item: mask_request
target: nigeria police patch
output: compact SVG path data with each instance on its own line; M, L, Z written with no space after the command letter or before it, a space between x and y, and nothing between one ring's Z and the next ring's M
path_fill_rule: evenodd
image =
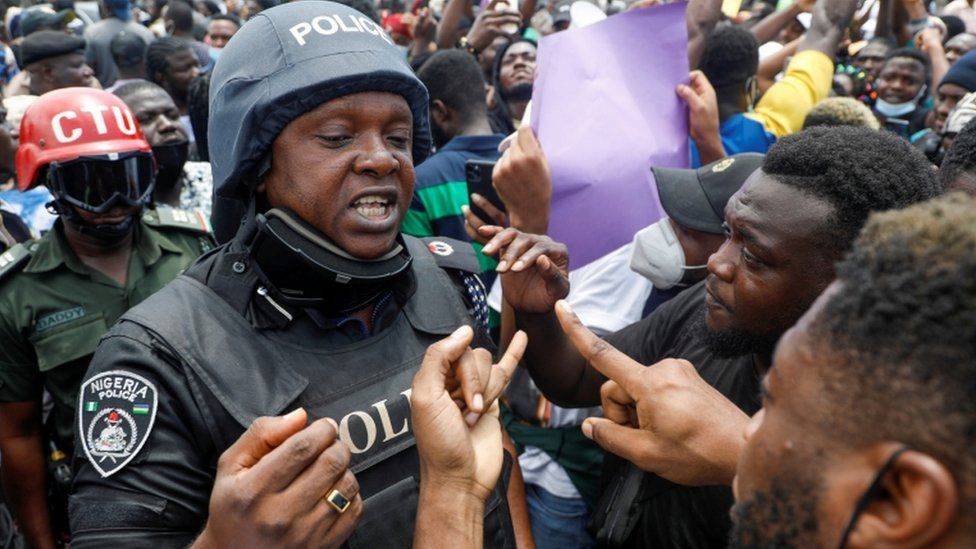
M79 395L79 433L84 451L92 465L105 478L119 471L135 457L144 445L152 428L157 411L158 395L154 384L139 375L124 371L118 370L97 374L83 383Z

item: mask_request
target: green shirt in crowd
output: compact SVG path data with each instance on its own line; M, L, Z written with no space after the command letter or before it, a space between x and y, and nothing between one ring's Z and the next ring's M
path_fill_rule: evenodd
M147 212L136 226L125 286L81 262L67 244L59 221L52 230L39 240L15 246L0 256L0 402L41 401L44 388L53 396L54 436L60 447L71 453L77 392L99 340L122 314L170 282L201 254L213 247L208 225L202 216L192 212L161 207Z

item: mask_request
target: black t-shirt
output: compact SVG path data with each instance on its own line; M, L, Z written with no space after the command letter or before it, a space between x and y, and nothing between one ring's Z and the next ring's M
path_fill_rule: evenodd
M658 308L652 315L605 338L616 348L643 364L650 365L667 358L682 358L694 364L702 378L722 393L748 414L752 415L760 408L759 385L760 378L751 355L730 359L717 357L707 348L703 339L704 321L704 283L699 283ZM640 519L627 545L638 547L721 547L726 545L731 524L729 513L734 498L728 486L704 487L684 487L649 474L644 477L650 488L641 509Z

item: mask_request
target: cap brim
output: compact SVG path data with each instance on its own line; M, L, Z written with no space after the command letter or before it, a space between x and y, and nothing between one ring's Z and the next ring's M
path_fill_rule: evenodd
M710 205L708 198L702 189L698 176L697 170L688 169L660 168L654 167L652 171L655 178L660 201L666 213L671 218L681 226L706 233L723 234L722 220L717 218Z

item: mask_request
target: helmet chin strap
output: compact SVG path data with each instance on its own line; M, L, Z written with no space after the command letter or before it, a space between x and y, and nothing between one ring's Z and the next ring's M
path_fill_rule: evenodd
M120 223L112 224L90 224L81 217L73 207L54 199L45 206L49 211L61 217L65 223L70 224L79 234L107 241L119 240L131 232L135 224L135 220L138 213L129 216Z
M394 282L408 270L412 259L399 235L392 249L381 257L369 260L354 257L290 210L277 208L255 216L255 230L248 243L250 260L264 283L274 291L278 299L293 306L315 308L333 316L346 314L363 308L391 288Z

